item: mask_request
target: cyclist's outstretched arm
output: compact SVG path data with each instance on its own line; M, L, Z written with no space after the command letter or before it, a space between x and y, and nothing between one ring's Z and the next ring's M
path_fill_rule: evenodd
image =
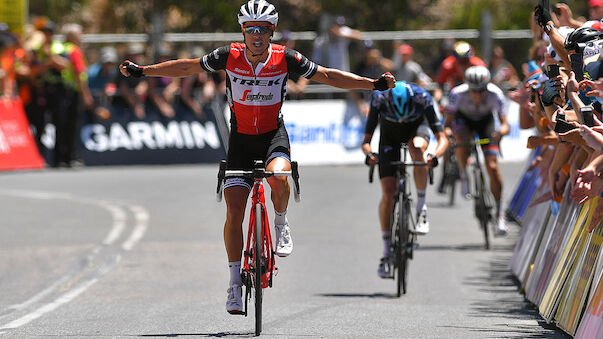
M141 66L135 64L127 60L122 63L119 68L121 73L125 76L146 76L169 77L185 77L205 71L201 66L199 57L195 59L184 59L172 60L156 64Z
M310 79L314 81L335 87L345 89L362 89L371 90L380 88L376 87L376 82L380 79L372 79L364 77L351 73L332 68L326 68L318 65L317 71ZM395 87L395 79L393 75L387 73L381 76L384 77L386 82L384 87L382 90Z

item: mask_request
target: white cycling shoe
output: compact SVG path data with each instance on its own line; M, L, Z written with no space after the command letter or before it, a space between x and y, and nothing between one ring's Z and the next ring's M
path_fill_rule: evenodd
M226 309L229 314L234 315L240 315L244 314L243 310L242 295L242 287L238 285L233 285L228 288L227 292L228 294L226 304Z
M276 243L276 252L277 256L281 257L285 257L291 254L293 247L293 243L290 232L290 228L288 224L283 225L275 225Z
M384 257L380 259L380 261L378 269L378 275L379 277L384 279L389 278L392 276L392 261L391 257Z
M499 236L504 236L508 234L509 229L505 222L504 218L503 216L499 216L496 225L497 223L496 235Z
M416 235L425 235L429 233L429 222L428 222L426 214L427 208L425 205L422 210L419 214L417 218L417 222L415 230Z

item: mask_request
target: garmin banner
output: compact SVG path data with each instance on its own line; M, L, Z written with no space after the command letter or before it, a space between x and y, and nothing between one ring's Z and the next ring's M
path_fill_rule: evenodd
M167 118L154 114L148 114L146 119L136 119L131 113L107 119L95 119L81 127L80 134L81 147L80 152L82 159L86 165L108 165L153 164L201 163L215 163L225 158L225 148L222 141L214 114L209 110L205 109L205 119L199 119L192 113L184 109L177 109L175 118Z

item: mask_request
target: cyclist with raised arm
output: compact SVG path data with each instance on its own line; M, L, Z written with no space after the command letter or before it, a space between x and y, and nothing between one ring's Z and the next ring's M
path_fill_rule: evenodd
M426 161L429 166L437 166L437 157L442 156L448 147L448 142L434 108L431 95L425 89L399 80L394 88L372 93L369 115L366 125L362 149L366 157L367 166L378 164L382 191L382 195L379 205L379 217L383 242L383 256L380 261L378 275L383 278L391 277L392 258L391 247L391 222L390 218L394 204L394 197L397 193L396 167L387 164L401 159L401 143L407 143L412 160L418 162ZM424 166L414 166L414 178L418 196L416 210L418 223L414 232L423 236L429 232L429 224L427 220L425 200L428 172L428 168ZM438 140L434 155L430 154L424 160L424 154L428 146L430 135L428 125ZM380 126L379 154L373 153L370 143L378 122Z
M465 83L452 89L449 99L449 104L446 110L445 128L451 128L457 144L467 144L477 134L480 139L489 138L489 143L482 145L486 166L490 181L490 189L496 202L497 230L497 235L505 235L508 229L505 223L501 202L503 185L502 178L498 165L499 145L501 138L509 133L510 129L507 119L504 104L505 99L502 90L490 82L490 72L485 66L474 66L467 69L465 73ZM462 193L465 198L470 199L468 178L466 168L470 148L464 147L456 147L455 152L460 171ZM499 123L499 129L496 131L495 115L498 115Z
M371 79L335 69L319 66L296 51L270 42L278 22L278 13L273 5L264 0L251 0L241 6L238 15L244 42L231 44L217 49L201 58L175 60L142 67L126 60L119 68L124 75L141 76L185 77L200 72L226 70L227 98L231 111L231 130L227 158L227 169L252 170L254 160L265 160L267 171L286 171L291 169L289 139L281 114L281 107L285 97L288 74L297 74L314 81L340 88L351 89L383 90L394 86L395 78L390 74L384 74L377 80ZM230 314L242 314L243 307L240 270L243 247L242 225L246 205L252 182L243 178L228 178L224 186L224 193L227 209L224 236L230 272L230 278L226 308ZM271 197L275 211L276 254L284 257L292 252L293 244L290 233L290 228L286 215L290 191L286 177L271 177L267 180L271 188Z

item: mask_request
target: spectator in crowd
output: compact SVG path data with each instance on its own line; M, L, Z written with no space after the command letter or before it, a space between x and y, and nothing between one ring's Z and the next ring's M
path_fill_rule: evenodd
M15 36L11 34L8 29L8 25L4 23L0 23L0 98L3 100L12 100L15 94L16 86L15 57L15 49L17 40Z
M61 72L62 81L64 88L64 95L61 99L61 111L55 113L53 121L55 125L56 136L55 151L55 162L60 166L71 167L76 157L76 143L78 132L80 118L82 114L82 102L87 110L93 109L94 101L89 90L86 70L87 66L83 52L80 46L81 42L82 26L75 24L66 24L63 28L63 33L65 37L65 41L62 45L62 53L67 61Z
M117 85L120 95L116 101L116 102L124 111L128 113L132 112L137 119L144 119L146 115L145 110L145 104L149 86L146 78L125 77L120 74L117 79ZM139 43L131 43L128 47L126 58L136 63L141 64L145 64L145 47Z
M103 119L108 119L110 116L109 106L111 105L111 100L116 90L115 80L117 76L117 69L116 64L118 60L115 48L111 46L101 48L98 62L92 65L88 69L88 82L91 93L95 99L96 105L95 112L97 116Z
M304 91L306 87L309 82L307 79L296 74L291 74L287 81L287 95L289 99L299 99L303 98ZM295 49L296 41L292 39L290 31L285 30L281 32L281 38L279 44L283 45L290 49Z
M445 59L452 55L453 55L454 47L456 40L452 38L443 39L440 45L440 49L439 53L436 58L432 60L431 67L431 76L436 75L436 76L440 73L442 64Z
M160 77L149 78L148 97L150 101L163 117L172 118L175 116L175 111L173 107L174 98L180 87L180 78ZM159 47L158 52L156 63L160 63L173 59L172 51L170 47L164 44Z
M325 16L323 20L329 20L331 23L326 30L326 32L321 32L321 36L316 39L314 49L313 58L317 63L346 71L350 71L349 51L349 44L353 41L362 41L361 32L346 25L346 20L344 16L336 16L334 21Z
M371 78L376 77L386 72L390 72L394 70L394 66L391 60L384 58L380 50L375 47L372 41L368 40L365 43L365 50L363 58L355 68L354 73L362 76ZM350 96L355 103L359 112L363 117L367 117L370 109L369 104L371 93L371 91L351 91Z
M37 22L37 29L43 33L41 40L35 42L32 48L33 54L32 67L30 75L35 82L35 104L26 108L29 117L33 117L32 121L38 121L43 127L48 120L47 115L55 126L55 148L51 165L55 167L62 166L70 166L64 161L67 159L65 153L70 151L65 142L65 131L63 127L66 120L65 105L66 89L61 72L69 67L70 61L66 58L64 45L53 38L56 26L51 20L41 19ZM36 133L42 133L39 129Z
M591 96L599 96L598 83L603 75L599 50L593 58L583 58L580 54L586 51L581 47L601 38L601 34L588 23L563 37L562 27L557 28L548 9L538 5L535 11L535 20L549 39L550 47L563 62L550 57L551 53L545 55L545 70L548 65L561 64L559 75L548 73L546 77L536 80L541 90L533 90L534 105L530 105L530 110L535 121L541 116L538 126L551 128L555 133L545 128L539 129L543 135L532 137L528 140L528 146L532 148L540 146L549 159L548 164L544 157L534 160L546 164L540 167L544 173L543 182L551 191L534 200L532 204L550 201L552 214L558 214L560 202L571 192L571 197L582 203L601 194L601 190L599 160L603 151L599 146L600 135L603 131L601 120L601 99L592 100ZM599 199L595 211L588 228L592 231L603 220L603 199ZM570 64L567 55L573 56Z
M589 9L589 20L601 20L603 17L603 0L590 0L588 1Z
M183 77L181 84L181 92L180 97L183 104L196 114L199 119L206 119L205 115L203 111L203 106L211 101L217 93L216 85L210 73L206 72L200 72L184 78ZM192 56L194 58L199 58L206 54L204 50L200 47L193 49Z
M418 85L424 87L432 82L432 79L425 73L420 65L413 60L413 54L414 52L413 47L405 43L400 46L397 51L399 58L398 57L399 62L395 66L395 70L394 75L398 81L403 81L413 83Z
M499 46L495 46L492 52L491 60L489 69L492 76L491 82L495 84L505 91L506 91L512 88L516 88L519 82L519 78L515 69L511 63L507 61L504 57L504 53L503 49Z

